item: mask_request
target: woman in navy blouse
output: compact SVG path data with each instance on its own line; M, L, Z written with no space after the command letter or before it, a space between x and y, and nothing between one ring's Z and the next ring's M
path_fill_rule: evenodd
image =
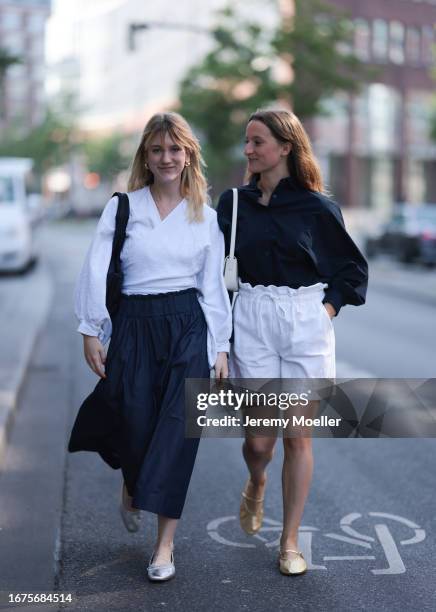
M245 155L248 161L247 184L238 189L238 213L235 254L238 260L239 276L239 291L234 310L234 340L230 356L231 377L256 379L335 378L335 340L332 320L346 304L360 305L365 302L367 283L367 263L347 232L339 206L325 195L321 174L307 135L301 123L294 114L286 110L260 110L250 116L246 131ZM284 434L283 497L284 516L279 559L280 572L287 575L303 573L308 567L298 546L298 531L312 475L313 461L310 437L288 437ZM243 492L240 513L241 526L249 534L255 534L262 525L266 467L272 457L276 437L256 437L247 429L242 453L248 466L249 477ZM232 193L230 189L221 195L218 206L218 222L224 234L227 254L230 244L232 209Z

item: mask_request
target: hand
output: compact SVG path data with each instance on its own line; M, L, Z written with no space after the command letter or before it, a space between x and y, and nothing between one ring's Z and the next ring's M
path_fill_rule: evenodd
M104 365L106 361L106 355L105 350L98 337L83 335L84 345L84 352L85 358L89 366L93 371L95 373L102 378L106 378Z
M331 320L335 315L336 317L336 311L332 304L326 302L323 304Z
M227 378L229 374L228 371L228 367L227 352L218 352L217 359L215 365L215 379L220 380Z

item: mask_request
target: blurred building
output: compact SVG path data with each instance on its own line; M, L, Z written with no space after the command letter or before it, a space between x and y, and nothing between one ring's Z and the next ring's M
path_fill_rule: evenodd
M152 112L172 104L177 95L177 85L187 68L201 58L210 46L209 28L214 10L224 4L223 0L191 0L148 2L141 0L95 0L91 3L84 0L77 0L73 3L59 2L49 23L51 78L50 93L63 88L71 75L71 68L75 60L77 64L77 84L78 104L81 110L81 122L83 129L91 131L110 131L117 128L129 131L140 131ZM130 25L149 23L149 29L140 30L129 38ZM188 27L196 27L199 31L190 31Z
M307 123L332 193L344 206L386 216L395 201L436 201L435 147L428 136L434 84L431 76L436 0L325 0L348 12L355 25L355 51L361 59L377 69L377 75L355 96L340 94L325 102L330 114ZM141 0L55 0L53 13L48 26L48 92L52 95L67 90L76 92L82 128L91 132L139 132L152 112L173 105L178 93L178 83L190 65L196 63L209 51L212 41L208 34L213 26L215 11L227 4L227 0L166 0L145 2ZM256 17L266 26L280 18L277 10L292 10L292 0L256 3ZM253 12L248 1L236 3L238 10L246 10L251 20ZM148 29L139 30L129 39L131 25L148 24Z
M227 0L163 0L146 2L139 0L77 0L73 3L66 0L57 0L49 25L48 59L50 64L49 92L53 95L71 81L72 67L76 66L76 88L81 115L81 126L88 131L109 131L120 129L129 132L139 132L151 114L157 110L173 106L178 94L178 84L190 66L199 61L209 51L213 41L210 35L215 19L216 11L227 4ZM262 9L263 20L266 24L279 18L273 2ZM149 28L139 29L133 35L129 35L130 27L147 24ZM237 10L250 12L250 2L241 3Z
M50 0L0 0L0 47L11 55L20 57L21 62L8 68L3 80L0 94L2 98L0 120L0 133L10 126L16 124L26 128L30 128L39 123L44 114L45 106L45 25L50 12Z
M435 82L432 76L435 66L432 47L435 42L436 0L349 0L327 0L331 3L348 12L355 25L355 51L358 57L374 67L377 73L358 96L338 95L326 104L331 115L311 122L310 129L331 190L337 199L346 206L365 209L385 217L394 202L436 202L436 148L429 135L430 116L434 109L434 94Z

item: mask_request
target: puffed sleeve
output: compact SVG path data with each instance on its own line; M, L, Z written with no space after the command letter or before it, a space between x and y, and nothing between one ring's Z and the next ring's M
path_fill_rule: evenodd
M360 305L365 303L368 280L368 265L362 254L346 230L342 214L338 205L330 200L326 200L320 213L317 217L316 229L312 237L312 248L319 276L329 284L323 301L331 303L338 314L341 307L347 304Z
M106 279L112 251L112 244L115 225L115 218L118 204L118 200L115 196L106 204L99 221L91 244L89 248L76 285L74 299L76 316L79 321L78 332L86 335L97 336L104 345L109 339L112 332L111 319L106 307Z
M233 204L232 191L233 190L229 189L222 193L219 199L217 207L217 217L219 226L224 236L225 246L225 255L228 255L230 250L231 231L232 219L232 208Z
M208 328L208 354L210 367L215 366L216 352L229 352L229 340L232 330L232 316L230 303L223 279L224 249L224 240L223 235L219 228L215 211L209 209L210 219L209 224L209 237L203 262L203 266L197 276L197 287L199 291L199 302L204 313Z

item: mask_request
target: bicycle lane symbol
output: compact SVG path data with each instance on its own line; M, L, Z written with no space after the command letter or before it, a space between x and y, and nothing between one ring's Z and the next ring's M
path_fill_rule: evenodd
M376 561L376 555L367 553L376 553L381 549L384 556L384 566L369 570L376 575L386 575L403 574L406 570L397 543L387 523L393 522L412 530L410 538L400 540L399 545L405 546L422 542L426 536L425 530L409 519L394 514L379 512L368 512L366 516L359 513L349 513L340 520L339 526L342 533L320 533L320 528L309 526L301 526L299 530L299 544L310 570L327 570L327 565L313 562L312 547L314 537L323 537L347 544L365 549L365 554L335 555L327 555L322 558L323 563L337 561ZM207 528L209 536L217 542L224 545L245 548L256 548L256 544L236 541L230 539L224 535L227 528L237 521L236 515L216 518L208 523ZM253 538L268 548L278 547L283 524L265 516L262 528ZM361 519L369 523L370 528L375 518L374 530L375 536L365 534L358 531L352 524Z

